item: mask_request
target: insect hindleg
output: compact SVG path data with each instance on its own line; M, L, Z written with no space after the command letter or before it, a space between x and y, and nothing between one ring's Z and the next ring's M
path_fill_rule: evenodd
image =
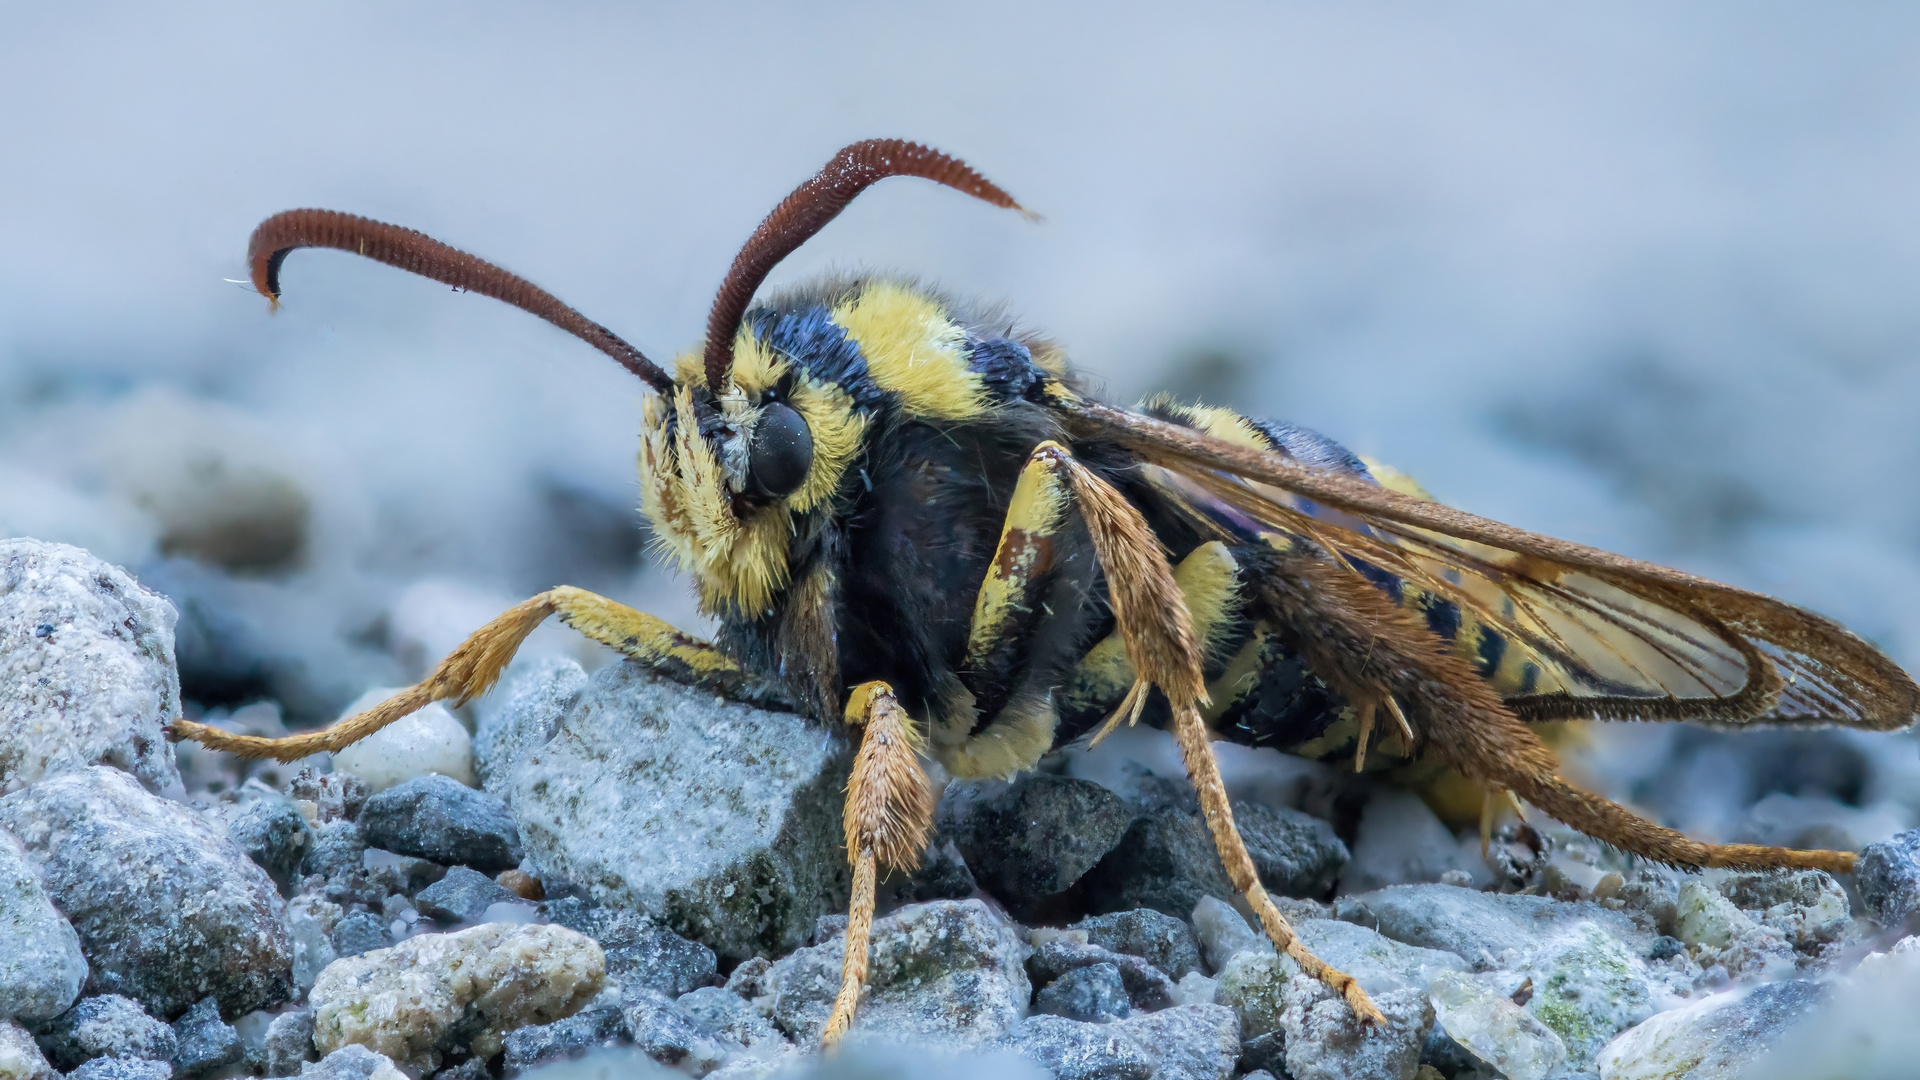
M526 638L547 616L557 613L563 621L587 637L661 669L668 676L721 689L746 679L745 673L712 646L679 631L655 617L575 587L561 585L518 604L473 633L424 679L371 708L319 731L279 738L236 735L211 726L180 720L171 725L170 734L245 758L273 758L286 763L320 751L339 751L434 701L452 699L457 706L488 691Z
M844 813L845 840L854 875L841 986L821 1036L824 1044L835 1044L850 1026L866 976L878 868L916 869L932 826L934 804L929 779L919 761L922 747L912 723L887 684L871 681L856 688L847 701L846 720L865 729L848 784Z
M1265 890L1237 828L1200 709L1207 699L1202 678L1203 639L1197 638L1170 567L1140 512L1106 481L1071 459L1068 474L1108 582L1116 621L1137 678L1159 687L1169 700L1176 738L1220 857L1233 884L1251 906L1272 942L1310 975L1340 994L1363 1021L1382 1025L1386 1020L1357 981L1314 956L1298 939Z

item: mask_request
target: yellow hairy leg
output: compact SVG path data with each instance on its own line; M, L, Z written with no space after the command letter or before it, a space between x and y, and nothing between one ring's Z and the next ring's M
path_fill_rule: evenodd
M1138 511L1117 489L1076 461L1068 469L1075 496L1108 581L1116 623L1138 683L1157 685L1170 701L1175 736L1220 857L1232 883L1252 907L1269 938L1307 974L1339 993L1362 1021L1384 1025L1384 1017L1355 979L1327 964L1302 945L1263 887L1237 828L1201 712L1206 700L1202 671L1204 640L1196 635L1178 584L1154 534Z
M921 739L887 683L870 682L855 688L845 709L848 723L866 727L848 784L844 813L845 840L854 875L841 986L821 1036L824 1046L836 1044L850 1027L867 972L877 870L881 866L908 870L918 867L932 824L934 804L929 778L920 764Z
M278 738L238 735L183 719L170 726L169 735L248 758L272 758L286 763L320 751L336 752L435 701L452 699L457 706L490 690L527 636L549 615L558 614L563 622L593 640L686 677L714 679L740 675L739 668L710 645L683 633L655 617L590 592L563 585L537 595L506 611L468 637L425 678L373 707L319 731Z

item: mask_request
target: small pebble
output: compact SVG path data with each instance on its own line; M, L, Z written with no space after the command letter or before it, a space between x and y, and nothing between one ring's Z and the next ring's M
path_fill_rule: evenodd
M386 948L390 944L388 926L383 916L368 912L356 912L342 917L329 937L337 958L354 957L378 949Z
M240 1060L244 1050L238 1031L222 1021L217 1001L207 998L198 1003L175 1021L172 1028L178 1044L173 1060L176 1078L194 1077Z
M1113 963L1098 963L1068 971L1038 992L1034 1004L1035 1011L1085 1022L1102 1023L1124 1018L1131 1013L1131 1002L1118 968Z
M306 1063L315 1059L316 1054L313 1042L314 1025L311 1011L303 1009L281 1014L273 1018L268 1028L265 1043L266 1075L270 1077L290 1076L300 1072Z
M0 1020L0 1080L55 1080L56 1074L29 1033L21 1027L7 1020Z
M414 895L413 902L420 914L445 922L473 922L481 920L488 908L493 904L519 901L519 897L501 886L485 874L458 865L449 869L445 877Z
M371 846L448 865L463 865L491 874L516 868L522 859L518 830L504 803L498 798L465 785L445 775L427 775L408 780L381 791L369 798L359 818Z
M1920 906L1920 828L1901 833L1886 841L1869 845L1860 852L1855 871L1855 885L1867 914L1884 927L1901 928Z
M537 902L545 899L545 891L541 882L532 875L515 868L501 871L496 877L496 883L523 899Z
M505 1068L509 1070L525 1069L545 1062L576 1056L595 1046L608 1045L625 1034L626 1027L621 1010L617 1008L595 1008L552 1023L523 1027L509 1033L502 1040Z
M149 1016L135 1001L120 995L104 995L82 999L68 1011L42 1027L37 1041L56 1067L69 1070L90 1059L99 1057L134 1058L171 1062L179 1048L176 1035L168 1025Z
M442 775L467 786L475 783L472 755L472 740L465 727L441 704L436 702L416 711L333 755L335 769L359 776L374 794L427 775ZM368 691L342 711L341 719L373 707L398 692L398 688L382 688Z
M1200 969L1201 958L1198 943L1193 931L1183 919L1149 909L1140 909L1090 917L1074 924L1074 929L1086 931L1088 943L1147 960L1172 979L1179 980Z

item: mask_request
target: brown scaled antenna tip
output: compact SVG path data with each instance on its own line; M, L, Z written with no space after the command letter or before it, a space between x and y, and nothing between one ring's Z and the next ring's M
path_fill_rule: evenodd
M413 230L335 211L304 209L281 212L263 221L252 234L247 252L253 286L277 305L280 294L279 269L287 254L297 247L322 247L348 251L465 290L495 298L533 314L597 347L663 394L671 391L672 379L630 344L532 283L493 264Z
M774 267L833 219L868 186L890 176L911 176L931 180L996 205L1032 216L1007 193L960 160L910 141L888 139L863 141L843 148L827 165L788 196L760 224L735 259L719 291L710 314L704 352L707 386L716 394L723 391L731 370L735 333L754 294Z

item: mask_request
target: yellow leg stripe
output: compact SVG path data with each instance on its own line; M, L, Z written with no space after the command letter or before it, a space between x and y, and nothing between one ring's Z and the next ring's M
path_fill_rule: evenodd
M1027 461L1018 478L993 561L979 589L970 628L967 656L968 670L980 668L992 650L1033 610L1037 581L1053 566L1054 538L1066 522L1072 494L1064 476L1064 450L1052 444L1042 444Z

